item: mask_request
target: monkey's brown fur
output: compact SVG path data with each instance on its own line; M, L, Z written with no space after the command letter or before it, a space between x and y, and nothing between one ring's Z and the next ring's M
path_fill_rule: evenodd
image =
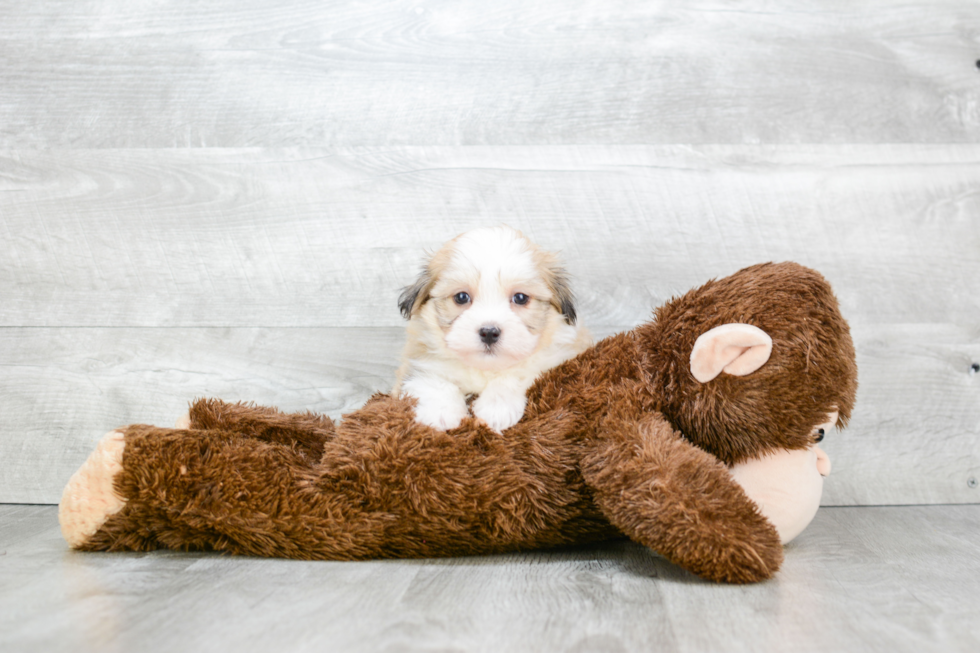
M818 274L794 263L756 265L690 292L658 309L652 322L610 338L543 375L530 390L524 419L500 435L473 418L446 434L414 422L412 401L379 395L338 423L314 414L285 414L270 408L199 399L192 407L190 431L137 425L124 428L123 471L115 479L116 492L128 502L79 548L90 550L207 549L241 554L309 559L353 559L481 554L587 542L624 534L707 580L748 583L771 577L782 561L778 534L729 475L725 466L781 448L800 449L810 445L812 429L836 409L842 426L851 414L856 390L856 369L850 333L826 281ZM710 328L730 322L756 324L773 338L770 361L746 377L722 375L702 385L690 375L689 358L696 337Z

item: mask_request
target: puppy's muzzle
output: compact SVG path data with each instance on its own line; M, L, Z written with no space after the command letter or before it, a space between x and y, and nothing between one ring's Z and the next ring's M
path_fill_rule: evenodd
M484 344L488 348L494 345L499 340L501 333L501 331L499 327L492 325L486 325L477 330L481 340Z

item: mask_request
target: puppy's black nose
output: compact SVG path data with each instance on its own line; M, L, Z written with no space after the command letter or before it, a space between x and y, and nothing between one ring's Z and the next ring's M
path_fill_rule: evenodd
M493 345L499 339L501 331L498 327L487 325L489 326L484 326L479 329L478 333L482 342L488 346Z

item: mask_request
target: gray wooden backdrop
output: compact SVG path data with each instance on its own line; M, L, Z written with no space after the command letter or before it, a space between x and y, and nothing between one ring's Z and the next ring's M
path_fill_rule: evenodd
M639 2L608 0L358 2L221 0L206 3L4 0L0 3L0 502L50 503L105 430L131 422L170 424L195 396L212 395L340 415L392 384L403 332L395 297L412 278L424 251L473 226L506 221L563 255L575 281L581 318L598 336L633 327L674 294L757 261L794 260L819 269L832 281L856 336L861 385L852 427L825 442L835 467L823 495L826 505L977 503L980 497L980 232L980 3L826 0Z

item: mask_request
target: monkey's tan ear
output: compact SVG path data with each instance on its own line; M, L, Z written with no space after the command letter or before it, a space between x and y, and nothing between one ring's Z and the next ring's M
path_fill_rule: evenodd
M732 323L713 328L699 336L695 343L690 356L691 372L699 382L705 383L717 377L722 371L735 376L744 376L757 370L768 361L772 350L772 340L770 336L757 327L748 324Z

